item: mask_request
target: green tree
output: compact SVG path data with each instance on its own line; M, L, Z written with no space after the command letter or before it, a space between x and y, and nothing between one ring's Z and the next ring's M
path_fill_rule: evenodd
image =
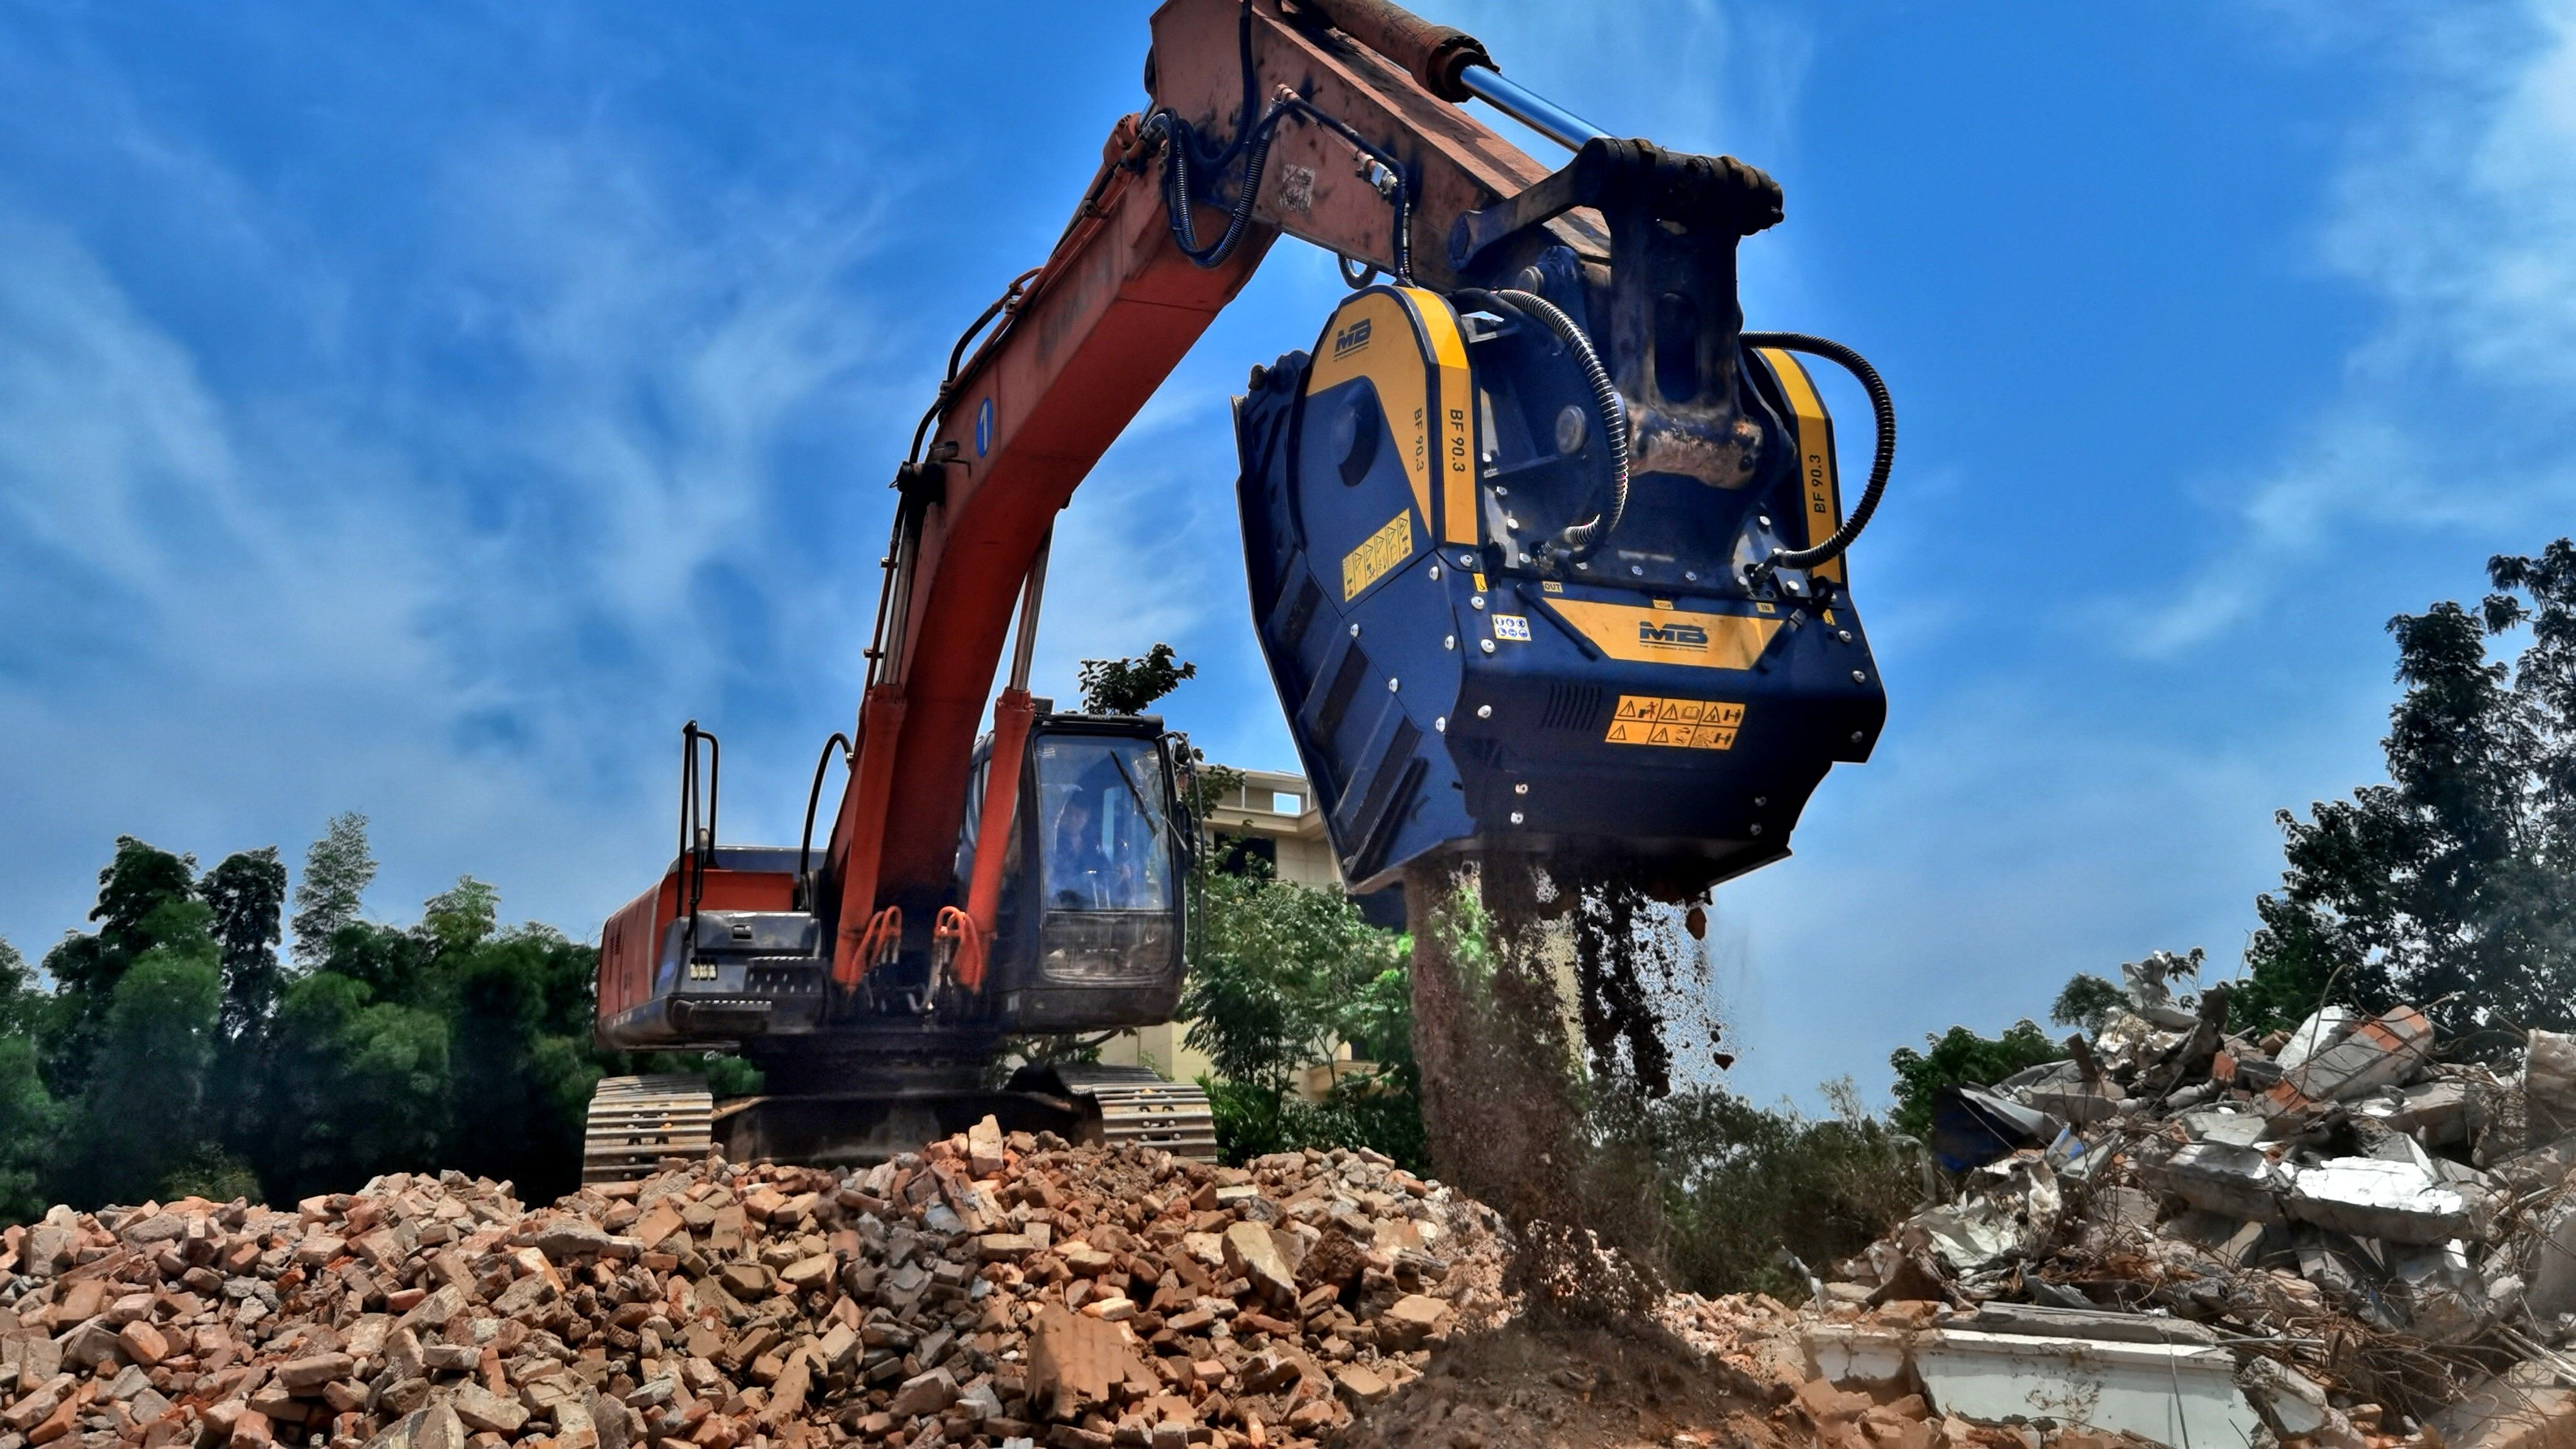
M41 1075L35 1033L43 1020L47 999L34 985L32 972L18 952L4 939L0 939L0 1223L24 1223L42 1214L49 1202L44 1190L47 1167L53 1160L61 1114Z
M238 1156L267 1129L267 1110L261 1095L267 1073L268 1028L288 975L278 955L288 876L275 846L229 854L197 882L197 894L212 913L210 929L220 953L223 995L213 1079L224 1087L209 1100L209 1129L229 1154L220 1162L209 1159L189 1180L192 1188L215 1200L229 1200L224 1188L248 1174Z
M61 1110L44 1085L33 1038L13 1033L0 1037L0 1224L26 1223L42 1215L52 1199L47 1190L61 1122Z
M1077 674L1087 714L1136 715L1177 688L1180 683L1196 676L1195 663L1176 660L1174 648L1166 643L1155 643L1144 658L1082 660Z
M204 1111L207 1077L219 1035L222 983L219 949L206 927L212 913L201 902L187 899L164 902L146 918L157 942L130 965L114 986L89 1081L77 1108L66 1197L83 1202L138 1201L157 1195L171 1177L204 1157L210 1146Z
M33 972L19 952L4 938L0 938L0 1036L31 1039L43 1023L47 1005L46 994L38 987Z
M1382 969L1348 999L1337 1026L1359 1060L1374 1064L1371 1073L1336 1080L1322 1106L1325 1136L1332 1145L1371 1146L1415 1172L1428 1172L1429 1145L1422 1117L1420 1068L1413 1050L1413 997L1408 966L1399 965ZM1399 952L1406 949L1402 936L1392 936Z
M1231 1161L1302 1145L1367 1145L1419 1164L1421 1151L1418 1080L1410 1048L1410 1004L1404 936L1370 927L1342 892L1253 877L1212 874L1203 883L1201 943L1182 1000L1188 1045L1208 1055L1216 1075L1207 1082L1224 1152ZM1342 1083L1323 1104L1308 1103L1296 1091L1304 1068L1330 1059L1345 1041L1374 1055L1386 1069L1367 1079Z
M165 940L191 946L204 936L206 910L194 900L194 857L174 855L129 836L119 836L111 863L100 871L100 894L89 918L99 924L95 934L71 933L47 954L44 968L56 985L39 1028L46 1085L57 1101L78 1097L87 1087L119 984L135 961Z
M197 883L197 892L212 912L211 932L219 948L224 987L222 1024L228 1042L251 1036L266 1022L285 980L276 949L282 938L281 918L287 890L287 874L276 847L271 846L229 855Z
M467 1172L514 1181L535 1200L576 1187L587 1101L603 1070L588 1043L592 951L549 931L516 931L477 941L456 960L457 1009L452 1021L454 1121L475 1126L457 1138L448 1164Z
M2049 1018L2055 1025L2078 1027L2089 1036L2100 1035L2112 1011L2129 1009L2131 1005L2128 995L2121 987L2098 975L2080 973L2069 979L2052 1005Z
M1849 1081L1826 1086L1832 1115L1813 1119L1789 1108L1765 1110L1721 1088L1686 1087L1652 1106L1649 1116L1653 1158L1662 1187L1670 1264L1678 1287L1706 1295L1761 1291L1795 1302L1810 1291L1797 1266L1822 1275L1837 1261L1857 1253L1914 1210L1923 1187L1920 1146L1862 1108Z
M449 1022L437 1011L397 1001L380 1001L369 982L327 967L296 980L286 991L277 1013L269 1101L269 1132L251 1158L272 1200L287 1201L321 1191L345 1191L381 1171L440 1167L451 1134ZM344 927L334 940L345 945L361 934L402 934L362 925ZM369 952L369 961L397 953Z
M2451 601L2391 621L2402 691L2383 744L2389 782L2357 789L2348 800L2315 803L2306 822L2281 811L2287 864L2280 889L2257 899L2260 927L2248 947L2249 981L2230 1001L2237 1026L2255 1030L2294 1022L2329 996L2374 1012L2404 1000L2427 1004L2445 1038L2478 1037L2502 1046L2518 1028L2576 1026L2576 683L2576 545L2562 538L2535 557L2499 556L2488 565L2495 592L2475 612ZM2490 655L2490 640L2527 626L2530 641L2515 664Z
M442 946L432 933L362 922L342 926L336 931L319 970L365 985L371 1001L396 1003L444 1014L449 1005L450 972L441 970Z
M296 911L292 923L295 959L304 966L317 965L329 955L337 932L358 920L364 893L372 883L378 866L370 852L366 815L346 811L329 819L324 836L309 846L302 876L295 888Z
M490 937L498 928L498 892L493 886L463 875L454 888L426 900L419 931L442 949L469 950Z
M1946 1034L1926 1036L1927 1051L1899 1047L1889 1059L1896 1076L1896 1107L1891 1119L1897 1130L1918 1137L1930 1130L1934 1096L1941 1086L1989 1086L2031 1066L2061 1059L2065 1053L2037 1024L2026 1019L2015 1023L1997 1038L1987 1039L1962 1026L1953 1026Z
M427 901L410 927L359 921L355 906L372 872L361 818L343 815L313 851L297 901L300 974L276 962L286 886L273 849L235 853L198 880L191 860L124 837L101 878L95 933L69 936L48 958L62 989L46 994L17 953L0 942L0 1217L33 1213L55 1199L86 1206L187 1192L284 1200L352 1188L386 1169L448 1167L515 1179L532 1198L551 1197L576 1185L587 1096L603 1071L708 1070L722 1092L757 1090L757 1075L739 1060L605 1055L591 1045L596 951L544 926L500 927L498 891L468 876Z

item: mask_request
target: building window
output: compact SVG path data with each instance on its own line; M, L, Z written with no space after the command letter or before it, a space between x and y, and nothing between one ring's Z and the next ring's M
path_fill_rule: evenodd
M1271 798L1271 808L1274 813L1292 816L1302 814L1304 807L1303 796L1295 793L1273 791Z
M1216 870L1230 875L1275 878L1277 869L1277 843L1275 839L1257 836L1219 835L1216 841Z

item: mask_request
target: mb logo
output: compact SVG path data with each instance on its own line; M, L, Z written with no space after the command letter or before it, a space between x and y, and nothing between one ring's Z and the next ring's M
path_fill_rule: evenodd
M1660 625L1650 620L1639 620L1639 640L1642 645L1664 648L1706 650L1709 641L1706 630L1697 624L1678 622Z
M1372 329L1370 319L1361 318L1335 334L1333 351L1337 359L1368 344Z

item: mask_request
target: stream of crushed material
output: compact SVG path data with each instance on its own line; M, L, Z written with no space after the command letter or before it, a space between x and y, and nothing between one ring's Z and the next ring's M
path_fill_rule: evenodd
M1521 1244L1512 1285L1533 1303L1582 1318L1635 1318L1663 1294L1663 1231L1644 1120L1645 1104L1671 1093L1676 1067L1668 1025L1703 1007L1707 991L1692 936L1701 917L1680 917L1646 874L1617 856L1560 856L1542 859L1517 855L1417 867L1406 882L1414 950L1415 1038L1432 1159L1442 1177L1497 1210Z

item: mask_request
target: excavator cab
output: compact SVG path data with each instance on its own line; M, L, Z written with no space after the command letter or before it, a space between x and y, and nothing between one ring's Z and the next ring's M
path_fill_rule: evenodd
M979 987L961 987L944 945L888 963L852 993L830 988L826 932L801 883L816 862L807 848L719 845L713 838L712 792L701 800L699 753L713 738L691 724L684 787L684 848L660 884L613 919L603 939L601 1040L612 1048L639 1049L805 1035L868 1018L927 1019L970 1035L1033 1034L1150 1024L1170 1019L1184 976L1188 871L1196 833L1179 798L1173 754L1158 716L1084 716L1040 710L1022 752L1004 859L1001 899ZM956 865L955 899L969 895L993 750L989 735L976 747Z
M1179 799L1172 755L1158 716L1100 716L1040 711L1023 753L984 992L997 1016L1015 1033L1105 1028L1167 1021L1178 998L1184 967L1187 873L1194 836ZM990 737L978 744L957 862L957 894L964 899L981 843L976 837L992 758Z

